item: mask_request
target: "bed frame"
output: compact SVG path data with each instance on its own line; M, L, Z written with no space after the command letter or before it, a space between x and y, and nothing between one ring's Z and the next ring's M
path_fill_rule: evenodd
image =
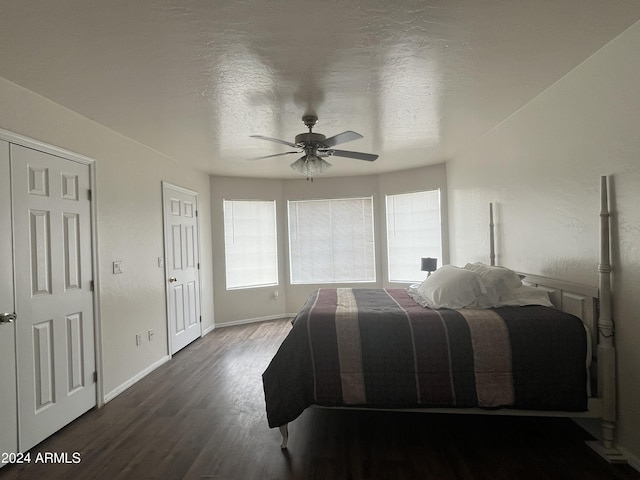
M589 446L610 463L626 463L626 459L614 446L614 435L616 416L616 393L614 327L611 315L610 258L610 235L607 184L607 177L602 176L601 182L600 240L599 283L598 288L535 275L523 274L523 283L547 290L554 307L581 318L590 334L593 361L597 368L597 391L593 392L588 401L588 408L586 412L541 411L510 409L454 408L374 409L392 411L464 414L585 418L601 418L602 437L601 441L588 441ZM493 203L489 205L490 228L490 264L495 266ZM287 448L288 436L288 423L279 427L282 437L281 449ZM327 408L353 409L358 407L320 407Z

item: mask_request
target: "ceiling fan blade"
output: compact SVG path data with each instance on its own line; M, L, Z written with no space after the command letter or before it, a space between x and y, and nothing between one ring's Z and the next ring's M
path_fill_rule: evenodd
M290 142L270 137L263 136L261 135L251 135L250 137L269 141L286 145L292 147L296 148L296 145Z
M333 156L338 156L368 161L375 161L379 155L360 152L349 151L339 150L335 150L331 150Z
M287 151L289 152L285 152L274 154L251 158L248 160L256 160L263 159L280 156L291 154L298 154L303 153L300 151Z
M346 131L331 137L330 137L322 141L321 143L326 146L331 147L339 144L344 143L362 138L363 136L353 131Z

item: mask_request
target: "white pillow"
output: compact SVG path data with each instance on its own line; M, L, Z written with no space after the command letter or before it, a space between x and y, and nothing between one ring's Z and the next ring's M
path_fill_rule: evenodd
M496 306L515 306L538 305L552 307L554 306L550 300L548 291L528 285L521 285L520 287L513 289L506 294L501 296Z
M418 292L418 288L420 284L415 284L417 285L411 285L411 286L407 288L407 292L410 297L417 303L423 307L429 307L429 302Z
M520 278L516 272L504 267L494 266L490 266L480 263L467 263L464 268L475 272L479 274L489 294L495 293L498 297L507 293L512 289L520 287L522 283Z
M479 274L470 270L460 268L450 265L445 265L436 271L421 283L416 292L424 299L426 306L433 308L463 308L468 306L475 302L479 296L487 293L486 289Z
M498 303L500 298L493 289L487 288L488 293L483 294L477 297L475 301L468 305L468 308L483 309L491 308L495 307Z

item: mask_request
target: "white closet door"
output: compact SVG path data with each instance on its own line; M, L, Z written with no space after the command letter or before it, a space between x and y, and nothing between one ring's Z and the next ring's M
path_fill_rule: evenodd
M92 283L90 183L89 166L24 147L11 145L11 168L16 279L17 343L20 439L19 444L21 451L27 450L96 405L94 324Z

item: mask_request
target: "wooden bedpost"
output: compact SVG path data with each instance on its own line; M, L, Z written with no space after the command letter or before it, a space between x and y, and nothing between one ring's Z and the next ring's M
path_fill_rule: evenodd
M610 257L610 214L608 204L607 176L601 176L600 241L599 288L598 345L597 349L598 367L598 395L602 400L602 442L589 442L591 447L609 462L616 463L626 463L626 459L614 446L614 433L616 418L616 365L614 335L614 326L612 318L611 285L610 276L611 272Z
M489 216L490 238L490 265L495 267L495 241L494 230L493 207L493 203L489 203Z

